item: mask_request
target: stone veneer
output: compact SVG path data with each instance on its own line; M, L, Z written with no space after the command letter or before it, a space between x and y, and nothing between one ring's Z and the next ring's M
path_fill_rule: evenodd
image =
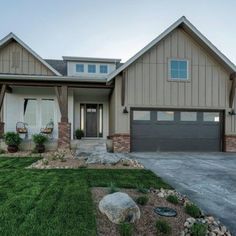
M71 123L65 122L59 122L58 125L58 148L70 148L71 136Z
M4 132L4 127L5 123L4 122L0 122L0 138L3 138Z
M223 151L228 152L236 152L236 135L225 135L224 142L224 148L225 150Z
M130 135L128 134L115 134L111 136L111 138L113 141L113 151L116 152L130 152Z

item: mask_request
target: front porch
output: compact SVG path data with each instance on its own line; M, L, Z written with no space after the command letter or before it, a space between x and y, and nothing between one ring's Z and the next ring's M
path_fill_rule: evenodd
M38 133L50 123L53 123L53 130L49 137L49 141L46 145L47 150L54 150L58 148L76 148L78 141L76 141L75 132L78 128L83 131L85 138L99 138L105 140L109 133L109 95L113 87L101 81L88 83L82 82L54 83L47 81L22 80L18 80L7 81L1 80L0 104L2 109L0 127L1 135L6 132L17 132L16 124L19 122L26 123L27 135L20 134L23 139L20 149L24 150L32 150L34 146L31 139L32 135Z

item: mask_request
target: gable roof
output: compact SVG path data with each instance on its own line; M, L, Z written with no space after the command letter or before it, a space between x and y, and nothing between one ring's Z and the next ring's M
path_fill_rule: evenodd
M204 47L206 49L222 63L231 73L236 72L236 66L223 54L197 29L187 20L185 16L183 16L179 19L168 28L156 38L147 45L136 54L127 61L120 67L116 70L110 74L108 75L107 79L108 83L110 81L125 69L139 58L150 49L158 43L174 30L179 27L181 27L189 34L194 37L199 41L200 45Z
M14 40L18 43L31 54L37 59L51 71L56 75L61 76L61 74L50 65L44 60L35 52L27 45L13 33L12 32L7 35L7 36L0 40L0 48L2 47L9 42L9 41Z

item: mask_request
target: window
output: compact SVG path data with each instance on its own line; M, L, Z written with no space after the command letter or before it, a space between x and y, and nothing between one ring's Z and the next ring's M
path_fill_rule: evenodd
M84 71L84 64L76 64L76 72L78 72L83 73Z
M44 128L48 123L53 122L54 122L54 100L52 99L42 99L41 104L41 123Z
M108 73L108 69L107 65L100 65L100 73L106 73L104 74Z
M169 64L169 68L170 78L172 80L188 80L188 61L186 60L170 60Z
M150 111L134 111L133 114L133 120L150 120Z
M157 114L157 120L160 121L173 121L174 119L174 112L172 111L158 111Z
M197 113L195 112L181 112L180 115L180 120L183 121L197 121Z
M96 73L96 65L89 64L88 67L88 73Z
M84 123L85 125L84 118L85 115L84 112L85 114L84 110L85 112L84 104L81 104L80 109L80 129L84 131Z
M218 112L204 112L203 115L203 121L212 122L219 122L220 119L219 114Z
M37 110L37 100L35 99L30 99L26 98L25 100L24 98L24 122L25 122L30 126L36 126Z

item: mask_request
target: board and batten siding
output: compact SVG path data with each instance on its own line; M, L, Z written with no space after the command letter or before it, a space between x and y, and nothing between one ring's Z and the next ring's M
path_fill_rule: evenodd
M175 30L164 39L138 59L125 70L125 81L126 85L125 98L125 104L128 108L133 107L174 108L205 109L214 109L229 110L229 95L231 84L229 77L229 72L210 55L192 38L180 28L179 28ZM121 77L117 76L115 80L116 110L116 118L115 133L129 133L130 123L130 114L123 114L121 104ZM172 58L187 59L189 63L189 81L172 81L168 80L168 61ZM235 116L230 116L226 111L225 134L232 134L236 133L236 127Z
M52 71L51 71L36 58L19 44L18 43L13 41L8 44L0 50L0 73L9 74L16 74L35 75L54 75ZM17 60L16 63L12 61Z

